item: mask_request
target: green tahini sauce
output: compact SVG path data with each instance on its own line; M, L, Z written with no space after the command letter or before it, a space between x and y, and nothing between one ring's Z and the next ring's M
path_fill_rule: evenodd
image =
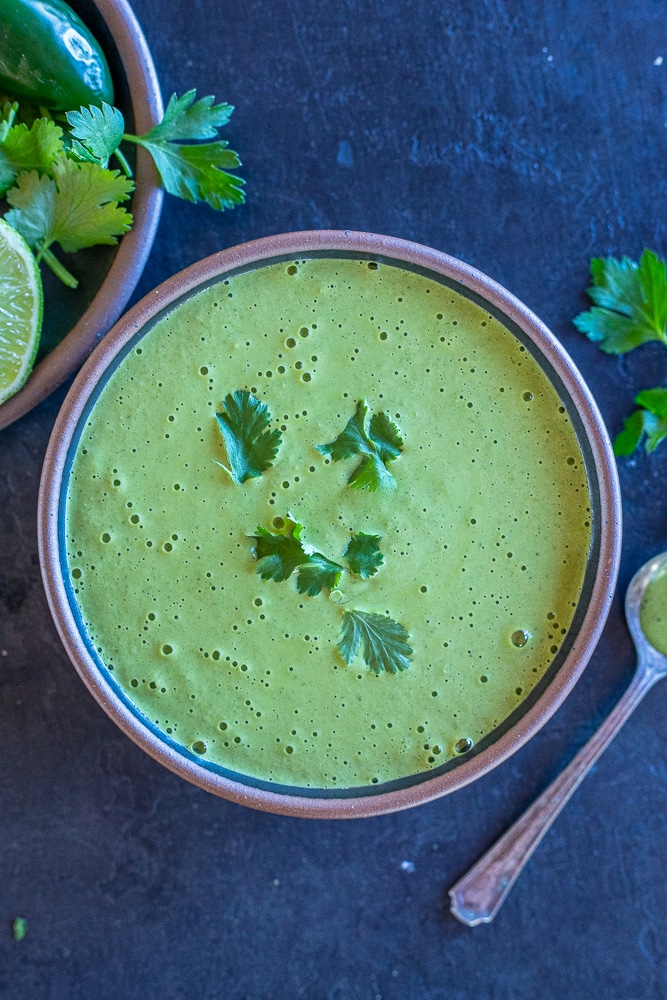
M172 740L209 761L251 777L303 788L368 786L433 769L494 730L528 694L549 666L568 632L581 589L590 542L590 499L581 451L568 416L555 390L526 348L483 308L435 280L386 264L350 259L309 259L266 266L219 282L177 306L142 338L109 378L83 428L69 478L66 527L70 576L89 636L102 662L140 712ZM255 572L248 535L288 513L305 526L305 539L338 562L353 531L380 534L385 564L374 579L343 583L349 606L393 617L410 632L414 655L410 670L376 677L359 658L348 668L336 650L342 610L324 594L312 599L298 594L294 581L264 582ZM354 463L331 463L314 448L338 435L363 397L373 411L386 410L401 428L406 446L391 468L398 486L392 493L357 492L345 485ZM215 462L227 460L214 415L227 393L246 388L267 404L284 440L275 465L260 478L236 486Z
M667 565L661 573L651 580L644 593L640 607L640 624L645 635L653 647L667 656Z

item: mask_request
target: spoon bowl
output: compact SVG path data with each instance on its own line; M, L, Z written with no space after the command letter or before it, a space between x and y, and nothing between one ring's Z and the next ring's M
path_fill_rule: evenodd
M643 631L640 619L640 611L645 592L650 582L667 570L667 552L663 552L647 562L636 572L628 587L625 600L625 611L627 623L637 651L638 657L637 670L643 663L646 669L656 673L655 681L667 674L667 656L655 648L649 641Z
M642 631L640 609L648 585L665 571L667 564L667 551L646 562L633 577L626 593L625 608L627 623L637 651L637 663L631 682L612 712L559 776L467 873L449 891L451 912L461 922L471 927L492 921L524 867L556 818L586 775L653 685L667 674L667 656L652 645Z

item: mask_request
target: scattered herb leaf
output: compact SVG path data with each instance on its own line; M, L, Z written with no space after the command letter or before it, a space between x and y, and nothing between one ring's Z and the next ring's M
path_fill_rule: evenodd
M378 675L383 671L394 673L408 668L410 664L410 656L413 651L408 642L410 636L406 629L390 617L357 610L344 610L338 648L347 665L351 664L362 646L363 659L368 667Z
M638 264L626 256L620 260L613 257L596 258L591 261L592 286L587 291L595 306L574 318L574 325L606 353L622 354L650 341L657 340L667 345L667 275L664 261L651 251L645 249Z
M12 923L12 932L15 940L20 941L24 939L27 933L28 928L28 924L26 919L22 917L16 917Z
M623 429L617 436L614 442L614 453L618 456L626 456L631 454L644 442L645 451L651 454L667 436L667 388L655 388L642 391L636 396L635 403L641 408L636 410L625 420Z
M13 120L13 115L7 104L2 114L7 115L0 129L0 195L5 194L13 185L17 176L24 170L34 170L41 174L52 175L52 165L58 156L63 154L64 150L62 129L52 121L42 118L35 120L29 128L26 124L19 124L6 128L9 122Z
M361 462L348 478L348 484L355 489L367 489L371 491L396 489L396 481L385 465L398 458L402 450L403 442L398 426L383 411L372 415L368 431L366 427L366 419L369 409L364 399L357 403L356 412L339 436L330 443L317 446L317 450L324 455L328 455L335 462L359 455L363 456Z
M253 554L257 562L255 570L263 579L281 582L287 580L297 569L297 588L299 592L311 597L319 595L323 588L333 591L339 582L343 567L333 562L301 540L302 525L288 518L284 520L276 532L272 532L261 526L257 526L257 534L252 536L253 546Z
M384 562L383 556L379 549L379 544L381 540L381 536L359 532L351 537L344 555L348 563L350 571L365 580L375 575Z
M252 478L256 478L272 466L282 441L281 432L277 429L269 430L271 418L267 405L261 402L249 392L245 390L239 390L227 395L223 403L223 411L216 414L218 424L225 446L229 463L229 469L221 463L217 463L228 473L234 482L240 484Z

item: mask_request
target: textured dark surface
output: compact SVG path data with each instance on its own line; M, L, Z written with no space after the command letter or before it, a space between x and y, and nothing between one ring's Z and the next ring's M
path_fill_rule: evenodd
M504 766L454 796L400 815L341 823L294 820L260 814L208 796L161 769L117 730L87 694L62 649L46 607L37 560L35 509L41 462L62 391L0 436L0 1000L294 1000L534 1000L641 1000L667 998L667 763L664 744L667 684L654 689L558 820L492 925L467 930L447 914L446 890L566 763L614 703L629 678L634 657L618 597L598 650L574 692L551 722ZM192 261L225 246L273 232L319 227L367 229L417 240L459 256L508 286L548 323L578 363L615 434L638 389L666 382L667 351L653 344L621 360L606 358L573 329L570 318L584 306L589 257L603 252L637 256L646 245L665 253L667 54L663 3L653 0L458 2L267 0L137 0L134 6L153 50L165 95L194 86L237 105L227 135L243 157L249 204L225 216L167 199L154 251L139 288L140 295ZM655 455L621 462L625 531L619 594L642 561L667 547L667 443ZM28 919L27 937L15 943L10 922L18 914Z

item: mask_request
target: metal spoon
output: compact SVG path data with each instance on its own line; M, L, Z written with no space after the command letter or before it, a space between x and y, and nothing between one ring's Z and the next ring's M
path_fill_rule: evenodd
M649 643L641 628L639 610L647 584L667 565L667 551L650 560L635 574L626 592L625 609L627 621L637 652L637 666L630 684L613 710L591 738L558 777L509 829L449 891L451 912L459 920L470 927L483 923L489 923L495 916L525 865L560 812L586 775L653 685L667 674L667 657Z

